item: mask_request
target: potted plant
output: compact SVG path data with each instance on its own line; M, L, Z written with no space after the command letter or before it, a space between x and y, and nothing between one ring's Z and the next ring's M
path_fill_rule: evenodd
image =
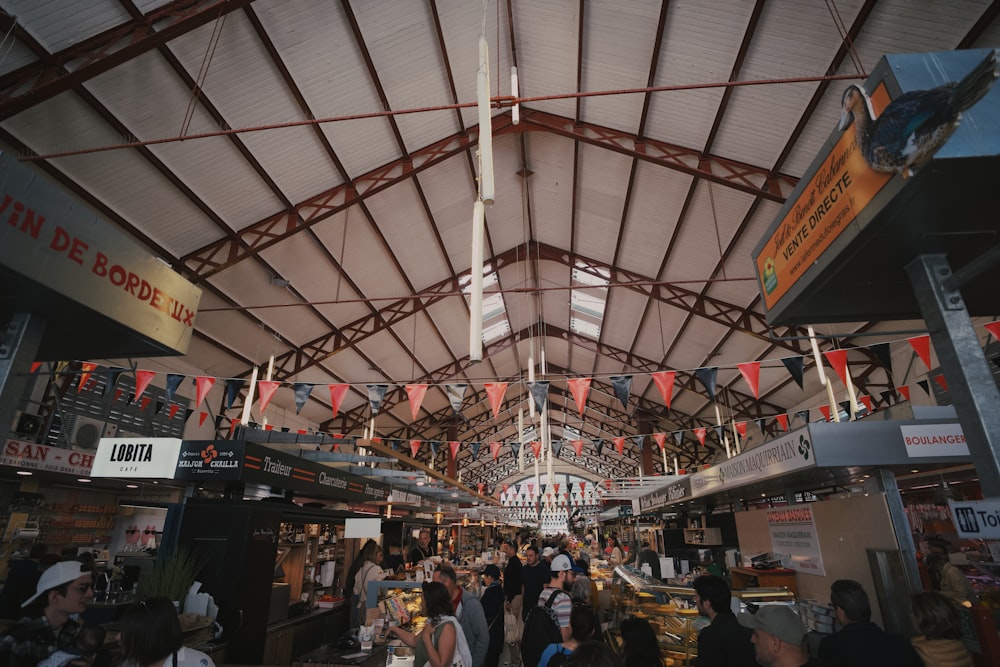
M150 573L141 577L138 592L140 599L147 599L153 597L166 597L179 605L184 599L205 562L193 551L185 547L178 547L167 554L161 554Z

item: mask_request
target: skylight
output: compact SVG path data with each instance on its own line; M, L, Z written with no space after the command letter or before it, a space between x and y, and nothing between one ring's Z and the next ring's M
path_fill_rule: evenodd
M484 343L489 343L502 337L512 330L506 315L506 308L502 293L483 294L483 310L482 333ZM498 277L491 265L484 265L483 288L484 292L488 292L498 286ZM458 280L468 301L471 286L471 274L465 274Z
M580 264L572 270L572 285L570 303L571 314L570 328L575 332L595 339L599 337L604 316L610 275L610 271Z

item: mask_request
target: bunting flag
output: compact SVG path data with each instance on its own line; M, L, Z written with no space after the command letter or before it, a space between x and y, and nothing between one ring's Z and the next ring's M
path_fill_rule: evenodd
M178 404L171 404L168 413L168 419L173 419L176 415L180 407Z
M195 407L200 406L206 397L209 391L215 383L216 378L208 376L197 376L195 380L196 386L196 398Z
M873 404L872 397L867 395L863 395L859 399L864 405L869 413L872 413L874 410Z
M563 440L556 440L551 443L551 448L552 454L554 458L558 459L561 449L563 445Z
M421 440L410 440L410 449L412 458L416 459L422 442Z
M555 493L558 496L560 485L559 483L554 483L553 486Z
M78 394L85 386L89 380L93 371L97 368L97 364L91 363L82 363L81 368L80 375L77 387Z
M571 442L573 446L576 456L578 457L582 456L582 452L584 441L582 440L572 440Z
M137 402L154 378L156 374L154 371L141 370L136 370L135 373L136 382L133 402Z
M236 399L243 387L244 381L240 379L230 379L225 382L226 405L227 410L232 408Z
M530 443L530 444L536 460L540 458L541 445L541 441L534 441Z
M700 444L704 447L707 433L707 429L704 427L694 428L694 432Z
M265 424L263 428L264 428L265 431L273 431L274 427L273 424Z
M199 414L199 427L203 426L203 425L205 421L208 416L208 413L201 411Z
M803 389L804 365L804 361L803 357L799 356L797 357L790 357L782 358L781 361L800 388Z
M345 384L329 384L333 419L336 419L338 413L344 397L349 389L349 385Z
M754 395L755 399L759 399L759 381L760 363L755 361L751 362L737 364L738 369Z
M610 479L605 479L604 482L605 486L608 491L610 491L612 487L612 480Z
M501 443L497 442L490 442L489 444L490 450L492 454L493 460L495 461L497 460L501 445Z
M449 447L452 459L457 459L459 448L461 443L457 441L449 441L448 445Z
M235 419L231 419L230 422L228 437L230 439L232 439L237 425L239 424L239 420Z
M720 443L723 441L723 425L718 425L713 428L715 432L717 441Z
M895 389L903 396L905 400L910 401L910 392L909 387L904 385L905 386L899 386Z
M841 411L849 416L850 412L851 404L849 400L845 400L838 403L840 410Z
M465 418L462 414L462 406L466 392L468 388L468 384L457 383L445 384L446 393L454 414L465 420Z
M260 414L263 414L272 399L275 392L281 384L277 381L273 381L261 380L257 384L259 395L258 401Z
M485 383L484 387L495 419L499 418L499 412L503 403L508 385L508 382L499 382L497 383Z
M926 395L930 396L930 391L929 382L926 380L920 380L916 382L920 388L924 391Z
M824 404L819 406L820 411L826 421L830 421L831 417L831 412L829 406Z
M101 396L103 397L108 388L114 388L122 372L122 369L111 369L108 373L108 377L107 382L102 389ZM114 401L118 399L118 395L116 393ZM169 387L170 376L168 376L168 385ZM182 380L184 376L177 376Z
M989 333L993 335L997 340L1000 340L1000 321L997 321L986 324L985 327Z
M480 495L484 494L485 487L485 483L481 482L477 484L477 490Z
M636 446L641 455L645 440L645 435L633 435L633 441Z
M142 398L140 402L140 411L144 411L147 408L151 401L150 397L147 396Z
M891 353L889 343L879 343L869 346L869 349L879 362L884 369L891 372Z
M664 450L665 448L666 433L662 432L651 434L657 444L661 450Z
M373 417L377 416L379 412L386 392L388 388L388 384L367 384L366 386L371 415Z
M683 437L684 431L673 431L675 442L679 448L683 442Z
M705 367L695 370L695 375L705 388L711 400L715 401L717 375L718 367Z
M596 438L592 440L596 454L600 455L602 450L605 443L604 439L600 438Z
M520 455L521 441L512 441L509 443L512 449L513 455L516 459Z
M948 392L948 387L946 379L943 374L939 374L933 377L935 382L940 388L944 392Z
M472 461L476 461L478 458L482 443L478 441L470 443Z
M796 416L804 423L808 423L810 416L809 409L803 409L805 410L800 410L796 412Z
M293 385L296 409L296 414L299 414L307 401L315 385L310 383L299 382Z
M621 403L625 411L628 412L628 402L633 376L629 375L616 376L609 377L613 387L614 393Z
M214 426L216 431L220 430L223 417L222 415L219 415L215 417L214 422Z
M534 382L528 382L527 385L530 393L533 399L535 408L540 414L545 407L550 381L536 381Z
M428 442L431 454L432 463L435 458L436 459L440 444L440 441L435 441L433 440Z
M788 420L788 413L783 413L781 414L777 414L776 418L783 430L783 431L787 432L789 427Z
M411 419L415 421L417 417L424 398L428 389L428 384L406 384L405 389L410 403L411 415Z
M930 338L928 334L907 339L907 341L911 346L923 362L926 368L930 369Z
M31 364L31 366L29 372L31 374L35 374L41 367L43 363L43 362L36 361Z
M164 402L165 401L157 399L156 404L154 412L154 416L159 415L162 410L164 406Z
M675 371L662 371L652 373L652 378L664 401L665 407L669 410L671 405L672 393L675 377Z
M764 434L765 422L764 418L755 418L754 420L755 424L760 432Z
M591 383L591 378L573 378L566 381L578 408L580 417L583 418L583 414L585 409Z
M827 351L823 353L830 365L838 375L845 387L848 385L847 372L847 350L835 350Z
M737 432L742 440L745 440L747 436L747 422L743 421L735 422L735 427Z

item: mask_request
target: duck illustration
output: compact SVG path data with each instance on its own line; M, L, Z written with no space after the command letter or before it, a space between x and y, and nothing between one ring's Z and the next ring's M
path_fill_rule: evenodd
M912 176L927 162L958 128L964 111L980 100L988 91L1000 73L997 50L992 50L987 57L959 82L946 84L932 89L907 92L894 99L876 119L869 95L858 85L849 85L843 96L839 128L842 132L853 122L856 129L857 142L866 161L875 171L886 173L898 172L905 178Z

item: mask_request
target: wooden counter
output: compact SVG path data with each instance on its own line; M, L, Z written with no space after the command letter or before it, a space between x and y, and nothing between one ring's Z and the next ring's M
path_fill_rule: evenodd
M796 571L789 569L775 569L765 570L750 568L730 568L732 590L744 590L751 587L750 583L752 579L756 579L757 583L755 587L786 587L798 598Z

